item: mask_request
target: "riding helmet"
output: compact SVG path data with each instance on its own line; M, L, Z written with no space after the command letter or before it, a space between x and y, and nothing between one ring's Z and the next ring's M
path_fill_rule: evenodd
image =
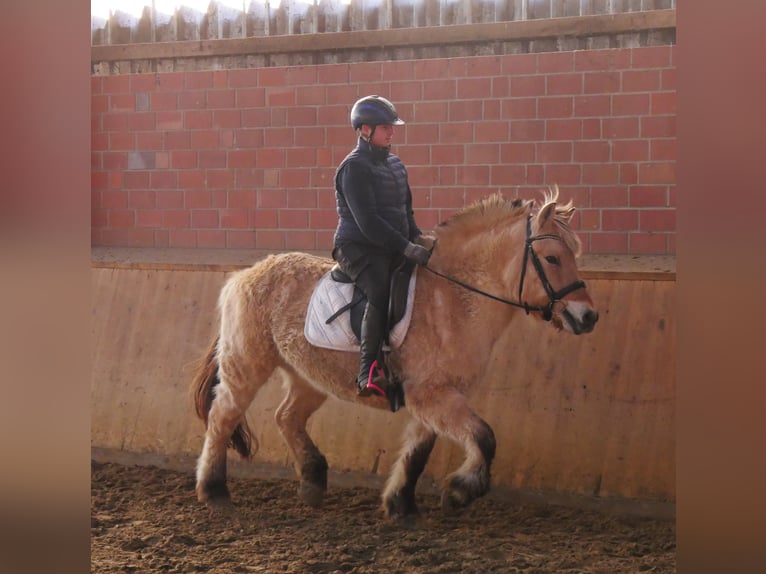
M350 116L351 124L354 129L359 129L364 123L373 127L379 125L401 125L406 123L400 119L394 106L388 99L375 95L371 95L362 98L355 102L351 110Z

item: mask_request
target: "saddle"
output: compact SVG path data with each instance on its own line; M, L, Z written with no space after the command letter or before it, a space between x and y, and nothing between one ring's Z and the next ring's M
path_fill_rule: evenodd
M366 297L337 264L318 281L308 306L304 328L304 335L310 344L320 347L343 351L359 351L359 344L361 337L361 325L366 303ZM381 359L385 358L385 353L401 344L406 334L412 312L412 303L411 296L414 292L416 276L414 272L415 263L405 260L392 271L391 279L387 325ZM404 403L404 394L400 379L388 367L385 360L380 360L386 377L392 383L387 396L392 412L396 412Z
M407 310L408 296L411 278L415 265L413 261L405 260L394 269L391 275L389 302L387 321L388 331L386 335L386 343L389 342L391 329L403 319ZM350 312L351 328L358 342L361 338L361 325L366 304L366 297L359 287L354 284L353 291L353 296L351 301L339 309L324 322L328 325L347 310ZM335 264L330 271L330 277L338 283L353 284L353 280L341 269L339 265Z

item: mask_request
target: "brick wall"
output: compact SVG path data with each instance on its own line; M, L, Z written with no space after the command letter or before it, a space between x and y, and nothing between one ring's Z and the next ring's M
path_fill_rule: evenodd
M564 198L573 198L578 209L575 222L587 253L675 253L675 50L673 46L403 61L92 77L92 244L121 246L329 250L335 225L333 178L335 167L356 142L347 113L355 98L375 92L392 99L408 125L398 128L394 147L409 169L418 223L427 230L466 204L497 190L510 197L535 197L545 185L558 183Z

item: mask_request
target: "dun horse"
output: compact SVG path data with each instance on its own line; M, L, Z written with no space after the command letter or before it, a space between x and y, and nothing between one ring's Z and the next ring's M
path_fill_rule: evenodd
M402 344L388 356L389 367L401 380L411 420L403 436L403 446L382 492L382 509L387 517L400 518L418 514L414 489L439 435L461 444L465 452L464 464L443 480L441 508L449 513L486 494L490 487L490 469L497 445L492 428L468 406L466 392L483 379L492 347L513 320L526 314L549 321L554 328L578 334L591 332L599 318L583 282L579 280L575 260L581 246L569 224L575 207L557 204L558 190L554 188L540 201L509 201L496 194L462 210L435 229L436 246L427 268L418 269L411 324ZM285 397L275 413L275 421L290 451L300 480L299 495L307 505L320 506L327 488L327 461L305 430L308 419L330 395L382 409L389 408L384 398L357 398L354 379L358 365L358 354L314 347L304 337L304 318L315 283L334 265L330 259L299 253L273 255L230 277L219 295L220 329L193 383L197 415L206 423L204 445L197 464L197 497L212 507L231 502L226 480L226 451L230 445L245 459L251 455L251 439L244 415L257 393L276 370L283 376Z

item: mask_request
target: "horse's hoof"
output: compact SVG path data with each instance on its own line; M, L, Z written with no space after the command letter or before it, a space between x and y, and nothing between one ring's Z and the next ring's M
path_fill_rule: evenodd
M211 515L230 516L235 513L236 508L230 498L219 498L208 499L205 503Z
M307 505L313 508L320 508L323 503L325 491L322 487L312 483L302 481L299 486L298 493L301 500Z
M468 496L467 493L462 490L450 487L445 489L442 493L441 498L441 507L442 513L446 516L453 516L458 513L458 511L470 504L471 500Z

